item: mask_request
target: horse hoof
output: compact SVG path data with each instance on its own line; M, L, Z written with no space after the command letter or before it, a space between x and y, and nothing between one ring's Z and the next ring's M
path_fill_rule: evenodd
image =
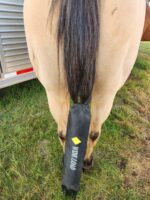
M87 171L92 169L94 165L94 162L93 155L89 158L91 159L84 160L83 171Z

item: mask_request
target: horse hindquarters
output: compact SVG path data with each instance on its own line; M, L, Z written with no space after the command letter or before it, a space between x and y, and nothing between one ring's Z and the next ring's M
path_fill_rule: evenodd
M99 131L103 123L109 115L113 102L115 96L117 92L124 83L129 75L136 58L141 38L144 21L145 0L133 0L131 1L113 0L111 1L101 1L100 12L100 36L99 49L96 72L96 78L92 98L92 115L91 124L86 157L87 163L88 165L94 147L99 137ZM47 0L43 1L41 7L41 0L25 0L25 26L30 56L33 65L36 73L39 79L45 88L47 93L51 112L59 127L61 141L64 144L69 106L69 97L65 79L63 61L63 54L61 50L60 53L59 67L58 69L57 56L57 41L56 36L58 13L59 13L56 8L54 12L52 25L53 29L51 35L47 23L47 18L51 1Z

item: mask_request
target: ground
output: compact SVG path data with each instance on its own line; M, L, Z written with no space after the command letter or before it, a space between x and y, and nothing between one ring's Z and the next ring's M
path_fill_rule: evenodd
M137 61L131 75L126 84L119 92L116 98L110 117L103 126L102 135L94 153L95 163L93 170L86 172L82 175L81 186L81 190L77 199L82 200L150 200L150 86L150 43L142 43ZM49 112L45 91L37 80L33 80L28 82L7 88L0 91L0 200L64 200L63 196L61 192L62 150L56 132L56 125Z

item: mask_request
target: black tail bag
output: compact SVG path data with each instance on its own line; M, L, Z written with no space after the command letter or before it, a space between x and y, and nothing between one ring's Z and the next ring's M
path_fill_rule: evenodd
M90 109L89 105L83 104L74 104L70 110L68 121L65 150L64 161L64 165L62 183L62 189L64 193L69 195L76 196L76 195L80 188L80 181L83 164L86 151L88 135L90 126L90 117L91 119L90 113Z

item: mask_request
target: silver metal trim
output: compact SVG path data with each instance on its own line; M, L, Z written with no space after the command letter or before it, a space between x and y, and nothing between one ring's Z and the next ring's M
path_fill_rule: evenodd
M18 76L12 78L6 79L1 79L0 77L0 89L8 87L12 85L20 83L26 81L36 78L35 73L31 72L33 73L29 73Z

